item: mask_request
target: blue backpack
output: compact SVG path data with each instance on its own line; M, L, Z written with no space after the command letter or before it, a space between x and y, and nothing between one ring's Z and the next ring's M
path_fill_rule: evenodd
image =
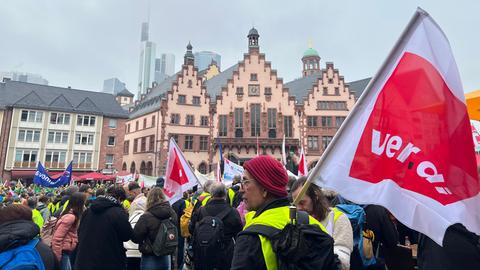
M343 212L349 219L352 227L353 235L354 248L351 255L351 260L352 266L355 265L361 264L365 267L376 264L375 256L371 256L371 258L366 258L364 250L364 231L363 226L366 221L364 209L361 206L352 204L338 204L334 207ZM356 259L359 263L353 263ZM374 239L370 239L372 243Z
M45 270L44 264L38 252L35 248L40 239L36 238L26 244L0 253L0 270Z

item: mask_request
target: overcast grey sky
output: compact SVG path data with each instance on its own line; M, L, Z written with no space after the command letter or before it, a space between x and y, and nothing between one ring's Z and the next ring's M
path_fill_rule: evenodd
M261 50L286 83L301 76L301 64L300 59L310 40L320 55L323 67L326 61L333 62L347 81L362 79L373 75L378 69L418 6L428 11L445 32L450 41L461 75L465 92L480 89L480 74L477 67L480 59L479 11L480 1L425 1L353 0L349 1L255 0L188 0L152 0L150 6L150 40L156 43L157 51L175 53L177 70L182 62L186 44L191 41L195 51L210 50L222 55L222 70L240 61L247 50L247 32L253 25L259 30ZM17 71L37 73L48 79L51 85L101 91L104 78L117 77L126 83L128 89L135 93L138 75L141 23L147 19L148 0L84 0L78 1L56 0L1 0L0 5L0 71Z

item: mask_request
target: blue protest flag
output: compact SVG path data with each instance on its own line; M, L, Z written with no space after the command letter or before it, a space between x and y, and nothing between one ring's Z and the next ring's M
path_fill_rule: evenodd
M54 188L52 187L57 187L70 184L71 179L72 169L72 162L70 162L70 163L64 172L61 176L55 179L51 178L48 174L48 173L41 163L40 161L38 165L33 181L36 184L40 186Z

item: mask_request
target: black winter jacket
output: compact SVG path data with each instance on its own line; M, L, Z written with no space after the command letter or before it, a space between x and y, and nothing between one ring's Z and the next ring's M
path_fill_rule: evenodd
M177 216L175 212L167 201L153 205L151 208L150 208L140 217L135 226L134 231L133 237L132 241L139 244L139 251L144 255L154 255L152 249L151 245L155 240L157 234L162 220L171 219L178 229Z
M8 222L0 225L0 253L22 245L26 244L33 239L38 236L39 232L39 227L32 221L20 220ZM37 245L36 249L40 255L44 264L46 270L55 270L60 269L58 262L55 257L51 249L47 245L40 241Z
M133 234L133 231L129 222L127 213L115 198L108 196L99 196L84 213L81 219L78 231L78 242L77 253L74 270L94 270L98 269L107 270L120 270L126 268L126 254L123 242L130 240Z

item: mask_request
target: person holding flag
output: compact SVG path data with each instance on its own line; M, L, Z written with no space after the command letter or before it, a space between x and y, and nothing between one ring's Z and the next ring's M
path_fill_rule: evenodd
M399 221L429 238L436 246L433 253L423 253L419 244L419 269L480 269L480 254L478 246L480 227L480 183L478 178L472 136L460 76L447 38L436 22L423 10L419 8L377 74L372 79L355 106L318 162L295 201L300 201L311 183L334 190L347 199L360 204L377 204L386 207ZM461 239L448 236L453 229Z

